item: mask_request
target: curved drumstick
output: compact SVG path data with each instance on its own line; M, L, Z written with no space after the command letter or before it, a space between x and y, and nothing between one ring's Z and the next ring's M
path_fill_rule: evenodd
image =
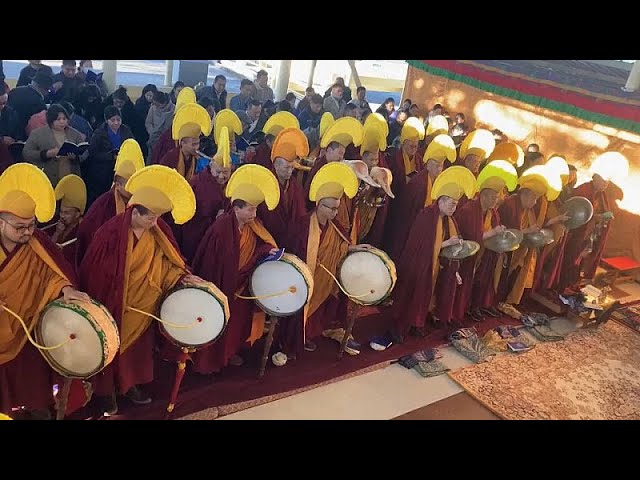
M167 321L163 320L156 316L147 312L137 309L133 307L127 307L127 310L133 311L147 316L156 320L170 327L175 328L192 328L196 326L202 322L202 318L198 317L195 321L189 324L185 325L179 325L171 323Z
M59 242L57 245L58 247L62 248L66 246L70 245L76 242L77 241L77 237L60 244Z
M297 291L297 287L291 286L286 290L282 291L271 294L267 294L259 296L244 296L237 294L235 295L237 298L251 300L260 300L265 299L272 298L288 294L288 293L295 294Z
M362 298L376 292L373 289L366 293L358 295L354 295L350 294L345 290L337 279L323 264L319 264L319 266L323 268L331 277L335 282L343 293L350 298L359 299L357 298Z
M54 350L60 348L65 345L70 341L75 340L76 335L72 333L65 341L59 344L49 347L44 346L37 343L31 336L29 330L24 321L18 314L14 312L6 306L0 305L5 311L17 319L21 324L30 343L35 347L41 350Z

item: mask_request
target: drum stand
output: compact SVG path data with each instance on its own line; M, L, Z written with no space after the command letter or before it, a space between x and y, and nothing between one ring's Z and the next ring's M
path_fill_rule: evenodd
M350 300L349 300L347 308L347 327L341 343L337 358L340 360L342 359L348 340L351 335L356 318L360 309L359 305Z
M261 364L258 375L258 378L262 378L264 375L269 356L270 351L273 341L274 334L278 324L279 318L275 316L270 316L270 323L269 330L265 344L262 357Z
M60 395L59 400L57 403L56 420L63 420L65 416L67 408L69 395L71 386L73 379L64 377L62 388L59 394Z
M186 366L186 362L190 357L191 353L195 352L197 348L186 347L182 347L181 352L178 358L176 375L170 398L170 402L167 407L166 411L165 420L168 420L175 407L181 383L185 373Z

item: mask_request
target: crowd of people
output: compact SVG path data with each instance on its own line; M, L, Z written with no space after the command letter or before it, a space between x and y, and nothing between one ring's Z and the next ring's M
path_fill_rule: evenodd
M0 290L0 368L0 413L22 406L36 418L47 418L53 403L52 387L61 380L27 337L46 305L61 296L65 302L96 300L110 311L119 329L120 353L99 373L88 380L102 412L116 414L118 395L126 395L135 405L152 402L144 386L156 380L153 358L175 359L180 349L157 333L156 323L144 312L157 313L161 299L177 285L214 284L226 297L230 313L226 330L216 342L192 353L189 374L210 375L243 363L245 354L265 332L265 315L249 292L248 281L261 260L284 249L304 262L313 276L313 293L303 310L280 320L273 343L279 366L316 351L319 336L346 341L346 353L357 356L364 346L345 331L349 298L334 278L344 257L364 249L386 252L398 269L395 290L380 304L388 323L374 343L378 351L404 341L407 335L424 336L431 331L500 316L498 309L516 308L529 290L572 289L595 273L612 223L613 201L622 194L610 180L607 162L595 162L593 180L576 188L576 171L562 154L544 155L534 143L523 149L499 131L468 127L463 112L451 118L441 104L426 112L407 99L398 110L389 98L373 113L366 98L366 87L357 87L355 96L340 77L322 96L309 87L300 101L292 92L276 103L265 71L241 82L240 93L227 102L226 79L219 74L210 86L188 87L178 81L169 95L148 84L134 104L122 86L110 95L87 61L64 60L59 74L34 59L21 72L17 87L0 95ZM555 241L539 249L516 244L512 251L497 252L484 246L488 240L510 229L532 233L551 228ZM572 196L588 197L594 208L593 221L570 231L564 225L570 218L560 207ZM468 240L482 245L475 255L460 259L441 256L442 250ZM59 154L66 141L79 146L75 153ZM4 307L25 321L24 327ZM23 140L23 150L11 149Z

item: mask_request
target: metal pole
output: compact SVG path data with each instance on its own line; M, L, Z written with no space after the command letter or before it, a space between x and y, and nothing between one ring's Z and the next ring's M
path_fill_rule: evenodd
M117 60L103 60L103 80L109 92L113 92L117 86Z
M164 86L170 87L173 83L172 78L173 80L174 60L166 60L165 63L165 71Z
M291 60L280 60L276 83L276 91L274 92L276 100L283 100L287 94L290 76Z
M311 66L308 79L307 85L308 89L309 87L313 87L315 72L317 64L317 60L312 60L311 62Z

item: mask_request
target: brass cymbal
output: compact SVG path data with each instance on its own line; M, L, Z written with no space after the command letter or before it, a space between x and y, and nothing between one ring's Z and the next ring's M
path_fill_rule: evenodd
M523 235L521 231L516 229L508 229L503 232L497 234L485 240L484 243L485 248L498 253L509 252L518 249L523 239Z
M467 240L463 240L461 244L453 245L446 247L441 249L440 256L451 259L458 260L463 259L476 254L480 250L480 245L476 242Z
M586 197L572 197L564 203L560 209L560 213L565 213L571 218L563 223L568 230L570 230L577 228L589 222L593 215L593 205Z

